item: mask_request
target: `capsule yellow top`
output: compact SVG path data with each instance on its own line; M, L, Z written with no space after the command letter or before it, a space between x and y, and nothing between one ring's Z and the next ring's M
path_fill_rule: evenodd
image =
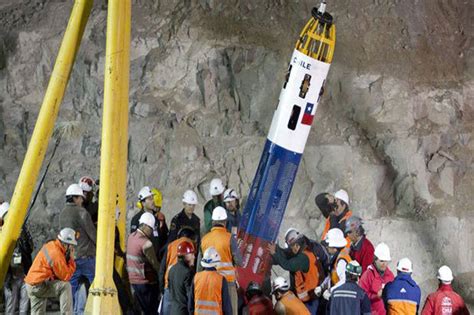
M303 29L297 42L295 48L302 53L317 60L327 63L331 63L333 58L336 38L336 27L332 22L333 18L328 12L321 13L315 7L312 12L312 16Z

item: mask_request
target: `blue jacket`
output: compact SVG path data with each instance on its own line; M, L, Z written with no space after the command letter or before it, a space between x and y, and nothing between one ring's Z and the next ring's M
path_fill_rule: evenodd
M357 283L350 281L348 281L342 285L338 287L332 292L329 304L328 310L330 315L336 315L340 314L349 315L371 315L371 306L370 301L367 295L363 289L359 287Z
M417 314L419 309L421 294L420 288L408 273L398 272L398 273L393 282L388 283L384 288L383 297L387 312L387 315L402 314Z

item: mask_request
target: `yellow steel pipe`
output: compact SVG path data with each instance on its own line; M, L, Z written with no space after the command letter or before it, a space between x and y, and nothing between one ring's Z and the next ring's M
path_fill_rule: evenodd
M11 205L8 216L0 236L0 287L3 286L5 275L17 240L20 234L27 210L48 145L65 91L80 43L92 6L92 0L76 0L66 29L43 101L37 120L11 201Z
M129 97L129 84L130 46L131 24L131 0L123 0L124 4L124 15L125 29L122 37L124 50L124 55L122 65L122 80L122 99L121 104L123 107L121 111L120 139L119 150L119 176L117 192L118 196L118 205L120 212L120 216L117 222L117 226L119 234L119 238L121 250L125 252L126 238L125 236L126 232L126 194L127 172L128 150L128 119ZM116 256L115 267L121 277L126 276L125 263L124 259Z
M122 0L109 0L108 6L106 56L104 86L104 99L102 133L100 178L101 184L101 192L99 196L99 208L96 265L96 275L89 293L86 309L86 313L99 314L116 314L120 312L116 288L112 277L114 262L115 210L118 202L123 204L125 200L123 195L126 173L123 169L126 165L126 158L122 159L127 150L119 147L126 142L121 138L126 137L125 132L121 129L128 125L128 104L125 104L125 87L128 92L128 63L125 59L129 57L129 40L126 44L127 28L131 25L130 21L125 22L131 18L125 5L131 2ZM122 191L122 195L117 201L117 195Z

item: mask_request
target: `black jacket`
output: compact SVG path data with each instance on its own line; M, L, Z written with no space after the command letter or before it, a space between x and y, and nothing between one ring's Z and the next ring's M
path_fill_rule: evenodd
M200 244L199 240L200 236L200 221L199 217L194 214L194 212L190 219L186 214L183 210L173 217L170 224L170 231L168 241L170 243L178 238L178 233L181 228L185 227L189 227L193 229L197 236L198 240L197 244Z
M180 258L177 263L170 268L168 281L171 307L170 314L185 315L189 314L187 307L194 274L193 270Z

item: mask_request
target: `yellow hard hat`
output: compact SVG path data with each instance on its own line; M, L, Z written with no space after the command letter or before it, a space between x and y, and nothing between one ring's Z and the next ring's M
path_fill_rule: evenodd
M161 191L156 188L152 188L151 191L153 195L154 201L155 206L161 208L162 206L162 195ZM137 208L142 209L143 207L140 201L139 200L136 204Z
M154 202L155 206L161 208L162 206L162 195L161 191L156 188L154 188L153 187L152 192L154 196Z

